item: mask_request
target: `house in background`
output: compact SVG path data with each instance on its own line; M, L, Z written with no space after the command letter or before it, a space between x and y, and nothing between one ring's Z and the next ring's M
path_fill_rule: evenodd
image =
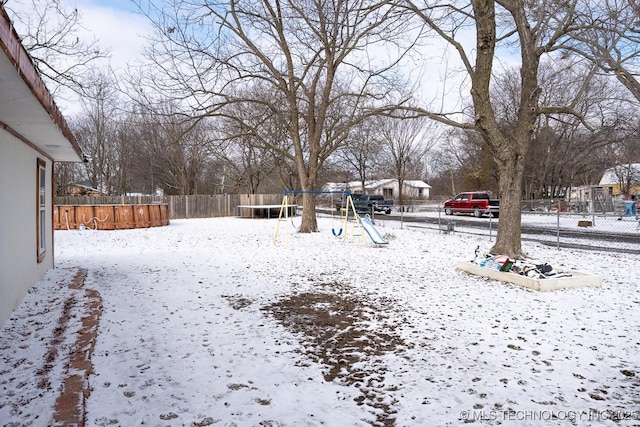
M14 29L4 8L0 5L0 326L4 323L19 304L29 289L43 277L44 273L54 266L52 213L53 195L53 163L57 161L79 162L83 160L82 152Z
M428 200L430 197L430 190L432 187L428 184L421 180L404 180L404 197L409 200Z
M366 181L364 190L360 181L352 181L344 183L328 183L322 188L326 191L333 191L348 190L354 193L376 194L381 195L386 199L397 199L399 195L399 183L397 179L384 179L380 180L374 180ZM430 192L431 186L421 180L405 180L403 187L403 195L405 200L428 200L430 196Z
M70 196L101 196L105 194L99 190L88 185L81 184L77 183L71 183L66 186L64 190L65 195Z
M603 175L598 185L606 190L613 197L622 195L623 191L620 184L627 181L630 183L629 194L640 194L640 163L631 163L633 164L620 165L606 170Z

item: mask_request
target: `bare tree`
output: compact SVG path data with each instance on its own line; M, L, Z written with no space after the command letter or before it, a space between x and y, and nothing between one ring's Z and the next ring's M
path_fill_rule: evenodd
M273 119L269 109L262 105L249 105L241 103L236 103L228 106L225 113L233 119L222 116L215 119L218 136L216 144L212 149L215 154L223 163L225 171L225 180L230 177L235 191L255 193L266 178L279 168L281 164L273 154L276 150L280 153L292 153L292 146L281 121ZM249 88L246 97L251 98L262 97L266 102L274 98L274 94L268 92L256 93L260 88ZM258 138L255 131L258 127L262 133Z
M266 146L271 146L278 156L295 164L297 178L302 190L316 190L318 174L328 157L347 141L350 129L368 117L389 106L390 93L398 82L393 67L405 53L404 38L411 33L407 27L410 23L397 8L382 0L338 0L331 2L320 1L264 0L252 2L221 1L214 4L172 0L165 8L146 11L156 29L156 37L151 42L148 56L159 70L156 74L147 73L150 86L184 102L186 114L201 117L222 116L239 122ZM279 145L273 146L268 138L269 133L237 116L229 105L241 104L282 124L293 150L284 152ZM302 233L316 231L315 200L308 194L303 197ZM385 55L373 55L371 49L385 43ZM265 99L260 93L272 93L271 99ZM246 91L247 87L261 90Z
M236 192L242 193L255 194L258 190L260 185L274 169L272 160L271 153L254 145L248 137L235 139L222 150L216 150L214 154L220 161L224 169L225 180L229 179L230 183L225 183L225 187L229 186Z
M539 72L541 59L561 47L563 38L569 31L576 13L576 1L533 3L516 0L473 0L468 4L439 4L435 6L409 1L404 2L417 17L458 54L462 68L469 80L472 105L472 114L463 119L451 112L423 109L420 113L446 124L479 132L488 145L498 169L501 204L500 220L496 241L491 251L522 258L521 235L522 187L527 149L538 117L543 114L571 114L583 119L584 113L574 110L575 102L563 105L541 105L540 100ZM520 55L519 94L514 122L507 127L496 114L496 109L491 97L491 87L496 68L495 60L497 48L506 43L511 49L517 49ZM463 38L469 34L469 28L475 28L475 47L471 50L464 49ZM577 100L582 93L578 91L575 95Z
M398 204L403 205L405 201L403 192L405 180L413 178L417 179L422 177L426 156L436 143L434 128L428 126L431 121L421 117L417 118L399 119L386 116L377 118L376 125L386 158L387 168L399 182Z
M163 189L166 194L173 194L186 195L199 194L199 186L201 182L201 175L207 164L212 158L210 143L213 139L210 130L205 122L187 122L175 119L171 102L167 102L164 110L151 112L142 134L142 140L147 152L153 163L152 170L159 187Z
M601 147L615 142L603 137L611 127L620 123L620 118L630 104L624 100L622 87L613 80L594 73L595 68L584 61L576 61L576 57L567 57L559 59L541 61L539 73L540 101L541 105L574 105L574 111L579 111L589 118L591 130L586 130L581 124L580 118L570 114L545 114L538 117L528 145L524 177L524 189L525 198L564 197L570 187L576 184L582 174L593 168L595 154ZM519 69L509 68L496 76L492 89L492 96L497 116L502 118L502 127L511 128L516 122L515 113L519 104L520 88ZM584 93L580 99L575 99L575 93Z
M14 0L1 2L10 14L22 39L22 44L31 56L40 75L54 85L48 89L55 95L59 95L59 89L63 87L71 90L76 93L87 96L91 93L88 89L92 84L93 67L96 62L109 57L111 52L100 47L97 40L85 40L82 35L83 27L81 11L76 7L70 7L64 0Z
M440 144L435 148L430 160L435 177L430 182L433 188L433 195L437 194L451 197L464 189L485 189L489 188L484 178L484 173L477 173L485 162L482 147L486 145L477 133L463 129L452 127L443 133Z
M362 122L352 128L349 137L348 142L336 152L336 166L345 170L346 175L343 181L347 181L349 177L356 176L360 182L362 190L366 188L366 181L370 178L370 174L380 165L382 148L382 140L374 118Z
M74 183L78 183L83 180L84 175L80 163L64 162L54 162L54 184L55 186L54 190L55 194L61 196L66 195L66 189L69 184Z
M640 31L637 24L640 17L640 4L635 0L609 0L593 1L583 0L577 9L572 24L572 30L564 47L565 52L577 54L595 64L604 72L615 77L632 95L636 100L640 101L640 82L637 77L640 69Z
M83 150L87 155L89 161L84 163L86 177L92 186L106 193L112 193L120 167L120 145L117 129L117 95L115 84L108 75L101 73L94 73L92 78L93 82L90 92L90 96L83 100L83 111L76 119L72 121L71 126L77 139Z
M616 164L630 161L634 157L626 157L624 161L617 155L627 151L622 148L623 141L633 141L636 134L637 110L624 98L624 89L613 80L604 76L589 76L592 70L573 58L564 58L560 60L546 61L542 64L540 73L541 103L562 105L573 101L574 94L584 86L585 95L579 102L579 111L589 111L592 130L585 129L574 116L560 115L539 115L527 149L523 188L525 198L562 197L574 186L591 184L599 180L604 170ZM477 133L462 133L454 127L448 134L446 146L441 149L437 171L442 177L434 182L434 191L442 192L443 182L452 189L444 194L454 194L461 184L467 189L487 189L497 192L496 166L491 160L492 154L484 147L485 143ZM492 96L497 116L501 118L501 125L505 128L511 128L519 100L519 70L511 68L497 74L492 87Z

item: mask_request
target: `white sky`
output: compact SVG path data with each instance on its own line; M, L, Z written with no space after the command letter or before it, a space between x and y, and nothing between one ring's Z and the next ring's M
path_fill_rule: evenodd
M137 60L145 43L144 36L152 31L150 25L145 17L126 9L115 7L119 5L126 7L129 2L119 1L114 2L104 1L78 0L77 5L82 10L84 26L100 41L100 44L106 48L110 48L112 52L111 65L117 69L124 69L129 62Z

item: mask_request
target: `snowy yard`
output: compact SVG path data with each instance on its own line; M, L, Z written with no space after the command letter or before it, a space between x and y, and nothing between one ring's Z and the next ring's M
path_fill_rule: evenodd
M277 246L272 241L277 220L219 218L172 221L168 227L113 231L56 231L56 267L38 284L0 332L0 420L7 425L47 425L65 367L64 353L47 361L48 385L43 383L43 364L55 323L71 290L64 286L80 267L88 269L86 287L99 290L104 306L92 361L91 392L86 405L86 426L206 426L455 426L469 420L481 425L552 425L639 425L640 419L640 294L638 282L640 255L549 248L525 241L524 249L530 257L562 269L572 269L603 276L603 286L542 293L468 275L455 269L456 260L472 260L476 246L487 252L491 245L486 236L439 233L430 229L400 228L392 221L378 221L380 231L390 240L385 248L363 244L359 237L342 241L332 236L332 219L320 218L321 233L295 235L290 224L282 222ZM72 314L70 334L82 315L80 305Z

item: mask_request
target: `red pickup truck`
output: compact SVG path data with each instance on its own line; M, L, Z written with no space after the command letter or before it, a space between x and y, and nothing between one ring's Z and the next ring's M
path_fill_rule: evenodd
M490 215L496 218L499 216L499 199L492 199L488 192L463 192L448 200L444 204L444 210L446 215L450 215L457 213L473 214L475 217L479 217L483 215Z

